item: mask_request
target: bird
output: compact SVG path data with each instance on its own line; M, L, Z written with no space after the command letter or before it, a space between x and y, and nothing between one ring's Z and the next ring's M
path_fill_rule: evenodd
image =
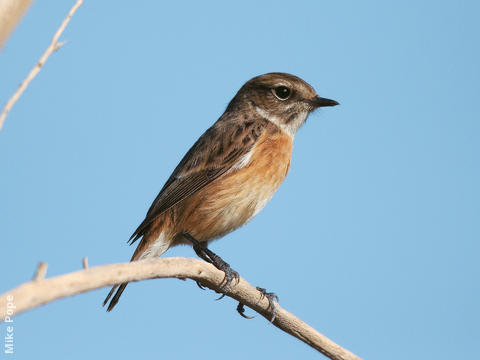
M239 275L223 259L207 247L212 241L222 237L245 224L260 212L276 191L287 175L290 166L293 142L295 135L310 113L319 108L340 105L337 101L319 96L311 85L295 75L277 72L255 76L244 84L229 103L225 111L215 123L202 134L178 164L149 208L144 219L129 239L130 245L139 241L130 261L135 261L158 257L172 247L182 244L190 244L197 255L225 273L222 289L223 296L229 291L232 281L239 279ZM114 308L128 283L112 287L103 304L110 311ZM276 295L258 287L268 296L271 304ZM239 303L238 310L243 317L243 312Z

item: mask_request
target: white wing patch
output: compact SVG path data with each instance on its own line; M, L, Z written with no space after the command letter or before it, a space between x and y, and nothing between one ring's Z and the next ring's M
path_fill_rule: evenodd
M242 156L239 161L232 166L233 169L240 169L248 165L248 163L249 163L255 147L254 145L251 150L247 153Z

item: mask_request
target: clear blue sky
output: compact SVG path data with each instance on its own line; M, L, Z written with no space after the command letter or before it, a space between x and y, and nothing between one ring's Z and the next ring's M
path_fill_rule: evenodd
M0 185L1 293L30 278L38 261L49 262L49 277L80 269L83 255L94 265L128 261L133 250L126 242L174 167L198 136L220 116L232 96L247 79L267 71L293 72L313 85L320 95L339 100L341 106L315 112L296 137L290 175L266 208L249 224L211 246L249 281L278 293L282 305L343 346L367 359L448 359L477 357L480 334L480 244L480 127L479 6L477 1L338 1L146 2L128 3L85 0L64 34L67 44L52 57L11 112L0 135ZM249 321L237 316L233 299L214 301L216 294L199 290L193 281L155 280L130 285L116 310L107 314L101 306L107 288L65 299L24 314L15 319L15 359L49 358L182 359L193 358L228 359L317 359L318 353L258 317ZM5 102L47 46L52 35L74 1L36 1L0 55L0 100ZM169 250L166 256L195 256L190 247Z

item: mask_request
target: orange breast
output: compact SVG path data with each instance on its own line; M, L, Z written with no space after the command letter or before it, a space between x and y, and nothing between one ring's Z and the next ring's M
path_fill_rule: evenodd
M292 138L280 130L274 134L264 134L253 149L248 162L244 167L230 171L181 203L176 211L178 215L174 222L174 233L188 232L199 241L208 241L222 236L243 225L260 211L270 199L286 176L289 168L292 149Z

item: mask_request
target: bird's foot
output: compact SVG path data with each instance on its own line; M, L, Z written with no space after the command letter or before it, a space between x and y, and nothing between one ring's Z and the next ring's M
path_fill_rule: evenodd
M230 265L226 262L219 256L205 246L188 233L184 233L184 237L191 242L194 250L199 257L215 266L218 269L224 272L225 276L220 288L220 291L222 294L217 300L221 299L227 294L230 289L231 285L234 280L237 284L241 278L238 273L230 267ZM203 287L197 281L197 285L201 288Z
M279 300L278 296L275 293L271 292L267 292L266 289L260 287L256 287L256 288L261 294L261 298L267 298L267 299L269 303L269 308L272 312L272 316L270 321L273 323L276 317L276 307L275 302L278 302ZM249 316L245 315L245 310L244 306L246 306L242 303L240 301L237 307L237 312L243 317L247 319L251 319L255 317L253 316Z
M267 292L265 288L257 287L256 288L262 295L262 297L266 297L269 303L269 309L271 309L272 315L271 320L269 320L273 323L276 317L276 307L275 302L278 302L279 300L278 296L273 292Z
M236 309L239 314L244 318L248 319L252 319L256 316L249 316L245 315L245 308L243 303L239 302Z
M232 282L235 281L235 284L238 284L240 279L239 273L232 269L229 264L224 261L220 257L213 253L210 254L214 256L214 261L212 264L218 269L224 272L225 276L220 286L220 291L222 294L217 300L221 299L227 294L230 289Z

